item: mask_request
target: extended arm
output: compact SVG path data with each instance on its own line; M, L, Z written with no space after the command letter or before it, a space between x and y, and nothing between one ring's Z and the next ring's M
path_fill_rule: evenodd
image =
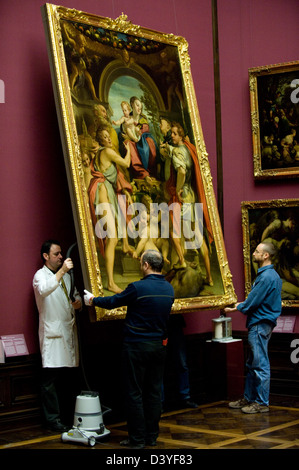
M91 306L93 305L99 307L110 310L122 306L126 306L130 303L136 300L137 296L136 289L132 284L129 284L125 290L118 294L112 296L102 297L96 297L91 293L85 289L84 292L84 301L86 305Z

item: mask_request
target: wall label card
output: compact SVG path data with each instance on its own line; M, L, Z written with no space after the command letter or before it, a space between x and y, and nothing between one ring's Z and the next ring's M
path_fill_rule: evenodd
M23 334L16 334L14 335L7 335L1 336L4 352L6 357L11 357L18 356L27 355L29 354L24 336Z
M282 316L277 319L277 324L275 328L274 327L273 332L277 333L293 333L296 319L296 316Z

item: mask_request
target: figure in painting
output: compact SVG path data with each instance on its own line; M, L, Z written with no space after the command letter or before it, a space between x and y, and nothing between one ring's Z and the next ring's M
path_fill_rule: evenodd
M90 166L91 162L94 158L99 148L99 144L92 137L88 132L85 123L83 119L82 125L83 133L78 136L79 140L81 154L82 166L84 175L85 187L88 189L92 176L91 175L91 171Z
M117 133L113 127L108 117L107 111L105 107L101 104L98 104L93 107L94 122L92 127L95 133L100 129L105 128L108 130L110 136L113 149L119 154L119 144L118 137Z
M182 93L180 88L179 81L178 77L180 76L180 71L178 68L176 61L169 58L167 52L163 51L160 55L161 60L162 64L159 69L164 75L165 82L167 90L167 103L169 113L172 109L173 103L174 98L178 98L181 107L184 108L184 101Z
M161 225L161 212L151 210L153 201L150 195L145 193L141 197L141 203L144 205L145 209L140 215L139 240L135 250L134 249L133 257L136 258L140 257L143 252L150 249L153 250L160 251L166 264L171 264L168 258L169 246L169 240L161 236L160 223Z
M164 155L160 150L160 156L157 162L157 171L159 179L163 181L167 181L170 176L170 169L171 161L166 152ZM160 130L162 134L163 139L159 145L168 144L172 144L171 129L171 121L161 116L160 121Z
M125 101L121 101L121 106L123 113L123 117L116 121L113 120L112 123L114 125L122 126L122 131L124 140L128 139L137 142L140 140L140 136L141 134L140 130L137 126L138 123L134 121L133 117L131 115L130 117L131 108L129 103Z
M91 75L87 69L88 58L85 50L86 44L86 39L84 35L78 31L73 28L74 34L74 38L68 31L66 23L62 21L62 29L64 33L71 50L69 56L71 69L69 78L71 90L75 90L76 86L80 86L82 81L86 81L88 89L93 99L98 101L93 82Z
M151 179L156 177L156 157L159 150L155 141L149 130L149 123L146 117L142 112L142 102L135 96L130 98L130 103L132 110L130 114L140 130L141 136L140 140L138 142L126 141L130 147L131 155L131 167L130 169L132 177L138 179L144 179L150 183Z
M114 281L114 269L115 251L118 240L118 233L122 240L124 253L132 252L134 250L129 246L127 235L124 227L118 227L117 222L118 206L117 193L131 190L130 184L126 182L117 167L125 168L129 168L130 164L130 149L128 145L126 146L127 152L124 158L117 154L113 148L111 139L108 129L98 129L97 136L100 146L95 158L91 163L91 173L93 177L88 190L92 218L101 253L105 260L105 264L108 282L107 287L108 290L115 293L123 291ZM98 212L101 208L104 213Z
M177 202L181 205L181 219L183 222L183 233L186 239L195 237L196 246L200 246L200 250L203 257L206 273L206 283L211 286L213 285L211 273L208 243L212 242L213 238L211 226L207 208L202 179L197 157L195 146L185 139L185 134L182 126L178 123L174 122L171 129L173 146L167 145L167 149L172 161L170 177L166 183L166 192L168 195L169 204ZM184 268L187 266L184 256L184 250L181 243L181 239L175 233L180 231L173 225L172 230L170 230L171 238L179 259L178 264L173 267ZM207 233L208 244L204 232L204 227L200 227L198 221L195 217L194 206L195 201L203 203L203 219L205 223L205 230ZM193 175L197 192L194 191L192 183Z

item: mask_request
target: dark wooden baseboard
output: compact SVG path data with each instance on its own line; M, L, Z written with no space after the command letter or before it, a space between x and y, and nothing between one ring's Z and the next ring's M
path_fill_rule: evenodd
M0 365L0 422L2 427L6 423L17 422L29 420L40 420L40 405L39 398L38 381L40 366L39 355L30 355L15 359L8 359L6 363Z

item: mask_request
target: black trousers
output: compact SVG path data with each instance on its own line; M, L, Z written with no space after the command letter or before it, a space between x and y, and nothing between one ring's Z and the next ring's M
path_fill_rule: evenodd
M72 424L73 420L76 398L76 397L80 391L80 386L78 378L78 368L42 368L41 372L40 387L41 404L45 423L52 423L58 420L68 425Z
M159 433L159 423L161 412L161 394L165 360L166 348L161 341L143 342L125 342L123 347L122 358L125 389L125 398L129 439L132 444L145 444L151 442L155 442Z

